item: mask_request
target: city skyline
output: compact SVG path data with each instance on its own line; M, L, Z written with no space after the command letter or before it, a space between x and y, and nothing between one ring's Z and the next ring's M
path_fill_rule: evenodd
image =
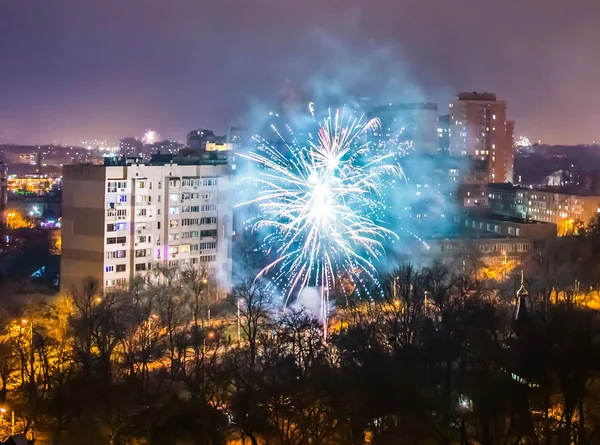
M0 0L0 57L10 68L0 73L0 143L51 143L75 144L90 137L114 140L133 135L141 136L148 127L158 130L166 139L181 140L192 128L211 128L223 134L229 124L252 124L252 113L277 106L290 86L306 99L324 98L331 94L352 99L368 97L370 106L392 102L428 101L438 103L442 115L458 91L490 91L507 100L509 113L516 122L516 135L552 144L600 141L597 129L600 118L600 91L595 88L595 71L600 65L600 57L591 45L600 35L597 25L600 12L593 3L564 5L556 1L511 2L494 5L468 0L450 2L373 0L367 5L357 1L332 0L326 3L256 0L251 3L231 0L201 6L191 0L118 2L110 0L101 3L56 1L47 3Z

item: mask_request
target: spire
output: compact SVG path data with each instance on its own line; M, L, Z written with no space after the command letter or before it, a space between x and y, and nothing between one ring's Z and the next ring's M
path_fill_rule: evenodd
M520 315L526 318L527 316L526 300L528 296L528 293L524 285L524 272L522 269L521 274L521 284L520 288L516 291L516 306L515 319L518 320Z

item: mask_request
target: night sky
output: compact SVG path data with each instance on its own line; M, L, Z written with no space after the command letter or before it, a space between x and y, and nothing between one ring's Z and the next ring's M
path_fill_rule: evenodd
M0 142L46 143L54 141L71 144L90 138L118 139L128 135L141 136L146 128L154 128L164 137L183 140L188 130L201 127L224 131L231 122L252 123L254 113L278 106L284 91L295 90L298 98L325 99L330 93L380 103L414 100L437 101L443 111L458 90L489 90L508 100L509 116L517 121L517 134L551 143L590 143L600 137L600 1L591 0L159 0L0 0Z

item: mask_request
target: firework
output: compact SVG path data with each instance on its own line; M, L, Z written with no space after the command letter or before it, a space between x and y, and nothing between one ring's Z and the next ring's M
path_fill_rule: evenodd
M342 109L331 112L319 123L315 120L315 134L309 133L303 142L287 125L284 136L275 125L271 127L280 139L280 144L271 144L263 138L256 138L257 148L245 156L259 167L257 197L243 204L258 204L259 214L252 228L266 234L263 246L266 252L276 252L276 259L260 272L259 277L268 276L274 286L282 291L286 304L290 297L309 285L322 288L321 315L326 326L328 300L330 291L341 277L350 278L359 288L367 278L376 282L376 270L374 264L384 253L384 241L397 236L383 224L386 210L384 195L389 179L403 176L394 153L383 154L371 149L366 135L380 126L378 119L368 120ZM310 112L313 116L314 109L311 103Z
M158 133L156 131L152 130L147 130L142 138L142 142L147 145L152 144L158 141L159 137Z

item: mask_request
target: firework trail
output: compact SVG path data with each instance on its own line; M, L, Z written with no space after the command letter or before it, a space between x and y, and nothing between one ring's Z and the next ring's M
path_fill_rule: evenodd
M284 136L274 125L270 126L280 139L280 147L256 136L257 148L245 156L259 167L258 179L259 191L255 198L240 205L257 204L260 213L253 224L253 229L267 232L263 245L264 251L276 253L276 259L261 271L258 277L268 276L275 287L283 291L286 305L290 296L309 286L320 287L322 296L321 315L326 329L328 297L331 290L341 277L348 278L360 287L367 278L377 283L375 263L384 254L384 241L398 236L384 226L386 208L384 194L393 179L404 176L394 153L381 153L371 149L367 136L369 132L377 130L380 124L378 119L366 119L342 108L328 114L321 122L314 120L316 132L308 134L303 143L287 124ZM314 119L314 106L311 102L309 110Z

